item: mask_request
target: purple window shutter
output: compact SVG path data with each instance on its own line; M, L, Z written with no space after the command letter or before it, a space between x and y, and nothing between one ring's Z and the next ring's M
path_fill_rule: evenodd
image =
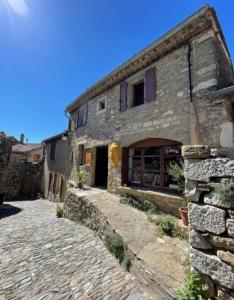
M123 82L122 84L121 82L120 89L120 110L121 112L126 110L127 108L127 82Z
M88 117L88 104L86 104L85 109L83 115L83 125L86 125Z
M156 97L156 71L155 67L146 70L145 77L145 100L147 101L151 101L155 99Z
M78 111L74 111L72 114L72 118L74 123L74 127L76 130L77 126L77 123Z

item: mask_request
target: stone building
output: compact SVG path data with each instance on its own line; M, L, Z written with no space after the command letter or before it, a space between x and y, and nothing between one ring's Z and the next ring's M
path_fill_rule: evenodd
M14 138L10 138L6 139L6 135L5 138L1 139L2 156L5 158L4 167L2 168L0 180L0 194L5 198L13 198L21 196L36 196L37 194L42 192L41 179L42 175L43 155L43 146L40 144L24 144L24 142L21 135L20 143Z
M42 142L45 146L44 174L44 183L43 181L44 189L44 197L52 201L59 202L63 202L64 197L66 189L65 188L65 183L67 178L66 174L69 170L70 160L71 160L70 155L67 135L66 131L57 135L51 137L47 139Z
M85 165L88 171L88 183L92 186L105 186L109 191L135 193L147 197L146 190L153 190L150 195L158 199L160 195L158 191L168 194L167 199L178 200L168 195L175 192L176 187L167 172L168 163L180 160L180 149L183 144L207 144L217 148L222 147L228 150L233 147L233 115L232 104L234 88L233 70L230 55L219 23L214 9L206 5L184 21L147 47L85 91L65 108L66 113L70 115L70 122L69 129L73 135L71 141L71 150L74 155L74 160L70 172L71 178L78 166Z
M4 188L3 181L4 176L5 172L10 160L11 150L12 150L12 146L18 143L19 142L16 138L7 136L4 132L0 132L0 198L2 198L4 194L3 191Z

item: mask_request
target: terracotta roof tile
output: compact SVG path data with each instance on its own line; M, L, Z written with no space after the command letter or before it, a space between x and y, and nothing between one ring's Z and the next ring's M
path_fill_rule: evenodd
M38 149L43 148L44 147L40 144L19 144L21 143L14 145L12 148L12 152L20 152L22 153L27 152Z

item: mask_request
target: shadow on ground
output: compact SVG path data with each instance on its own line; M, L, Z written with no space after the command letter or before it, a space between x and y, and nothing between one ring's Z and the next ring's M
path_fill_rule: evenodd
M11 216L12 215L14 215L22 211L23 210L19 208L11 205L9 204L3 204L1 208L0 209L0 219Z

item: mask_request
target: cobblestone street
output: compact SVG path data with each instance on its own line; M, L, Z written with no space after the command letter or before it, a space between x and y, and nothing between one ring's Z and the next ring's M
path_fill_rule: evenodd
M0 299L51 299L55 300L60 299L127 299L131 300L140 299L149 299L143 293L141 289L130 274L122 270L117 261L113 258L100 240L87 228L63 218L57 219L55 213L56 205L45 200L37 200L33 201L25 201L9 202L4 204L4 208L0 212L0 226L1 230L0 241Z

